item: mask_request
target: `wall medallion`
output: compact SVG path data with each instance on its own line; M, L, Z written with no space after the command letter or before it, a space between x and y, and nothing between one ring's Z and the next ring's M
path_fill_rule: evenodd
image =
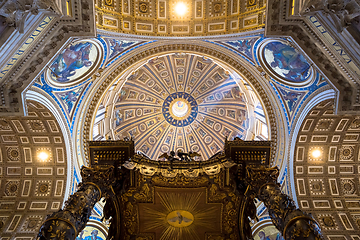
M58 55L49 67L47 71L47 78L49 82L53 85L58 86L68 86L73 85L86 78L97 68L100 62L102 55L102 50L100 46L96 41L91 41L88 40L84 41L77 41L72 43Z
M260 62L273 78L279 81L279 82L294 86L303 86L307 85L312 82L314 73L313 69L304 56L287 41L283 40L268 40L263 43L260 47L258 52L259 56Z

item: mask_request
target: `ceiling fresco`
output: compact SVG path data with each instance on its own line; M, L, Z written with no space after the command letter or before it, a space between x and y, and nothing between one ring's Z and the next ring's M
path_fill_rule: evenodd
M240 78L235 72L227 70L216 62L208 58L191 54L178 53L153 58L130 75L124 85L119 88L113 100L106 100L113 103L110 123L115 139L133 138L137 149L153 159L157 159L161 153L180 150L184 152L196 151L200 153L203 159L207 159L223 148L225 137L231 139L235 137L248 140L268 139L268 132L266 118L260 102L250 85ZM103 111L99 108L95 125L94 138L99 140L99 125L104 124L101 118Z
M192 36L217 35L234 33L259 29L265 26L265 15L266 1L260 0L245 0L247 1L233 0L228 1L222 0L212 0L208 1L200 0L183 1L186 11L184 15L180 16L175 11L177 4L181 1L175 0L168 1L164 0L153 1L147 0L97 0L95 5L96 9L96 22L97 28L109 31L130 34L158 36Z

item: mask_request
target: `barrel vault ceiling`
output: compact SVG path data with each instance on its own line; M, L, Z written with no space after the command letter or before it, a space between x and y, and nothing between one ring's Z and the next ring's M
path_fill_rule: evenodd
M200 0L195 0L183 1L187 9L186 16L178 16L175 12L176 5L182 1L174 0L159 0L155 1L147 0L95 0L96 16L96 24L97 28L113 32L142 35L157 36L201 36L218 35L248 31L259 29L265 26L265 14L266 2L263 0L232 0L228 1L224 0L212 0L208 1Z

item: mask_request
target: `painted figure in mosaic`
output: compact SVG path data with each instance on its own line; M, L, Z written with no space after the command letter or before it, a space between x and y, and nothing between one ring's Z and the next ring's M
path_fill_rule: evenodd
M89 56L92 44L88 42L84 43L83 42L75 45L72 45L63 52L57 58L50 67L53 75L56 77L57 81L62 82L66 82L70 80L69 77L74 76L77 70L84 67L89 67L92 65L92 61L89 60Z
M119 97L117 101L120 102L124 100L125 100L125 99L127 95L128 89L126 88L122 88L120 92Z
M88 236L83 239L85 240L101 240L103 239L97 236L98 234L98 230L94 229L93 231L92 229L91 236Z
M310 67L303 55L299 53L292 47L288 45L281 42L272 42L267 44L265 48L265 57L270 65L274 70L276 72L287 79L297 82L300 82L306 79L309 71Z
M239 51L243 53L250 58L252 58L252 47L254 43L255 43L257 39L255 38L251 39L250 39L235 41L231 41L227 43L229 44L235 48Z
M231 89L232 93L236 99L237 99L242 102L245 102L244 95L241 91L239 87L237 86L235 87L234 87Z
M278 233L276 237L276 240L284 240L284 239L280 233Z
M75 102L76 102L79 95L81 91L71 91L61 95L61 99L63 100L67 107L68 112L71 112L72 109Z
M288 106L290 111L292 111L294 106L295 106L295 102L297 101L299 96L301 96L301 93L300 93L289 91L290 92L286 92L284 96L284 100L287 101Z
M113 39L111 39L109 40L111 53L110 58L112 58L123 51L127 48L136 43L135 41L121 41Z
M265 232L261 231L260 231L258 235L259 235L260 239L261 240L273 240L268 236L266 236Z
M120 125L120 124L123 120L123 118L122 114L118 108L116 111L115 109L115 123L116 127Z
M83 240L84 231L85 230L81 231L78 237L76 237L76 240Z

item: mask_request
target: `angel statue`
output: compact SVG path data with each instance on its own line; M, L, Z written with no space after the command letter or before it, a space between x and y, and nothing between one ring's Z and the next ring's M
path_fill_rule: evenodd
M175 152L173 151L171 151L169 156L167 153L163 153L163 154L158 157L160 158L164 158L168 161L170 161L179 160L179 159L175 157Z

